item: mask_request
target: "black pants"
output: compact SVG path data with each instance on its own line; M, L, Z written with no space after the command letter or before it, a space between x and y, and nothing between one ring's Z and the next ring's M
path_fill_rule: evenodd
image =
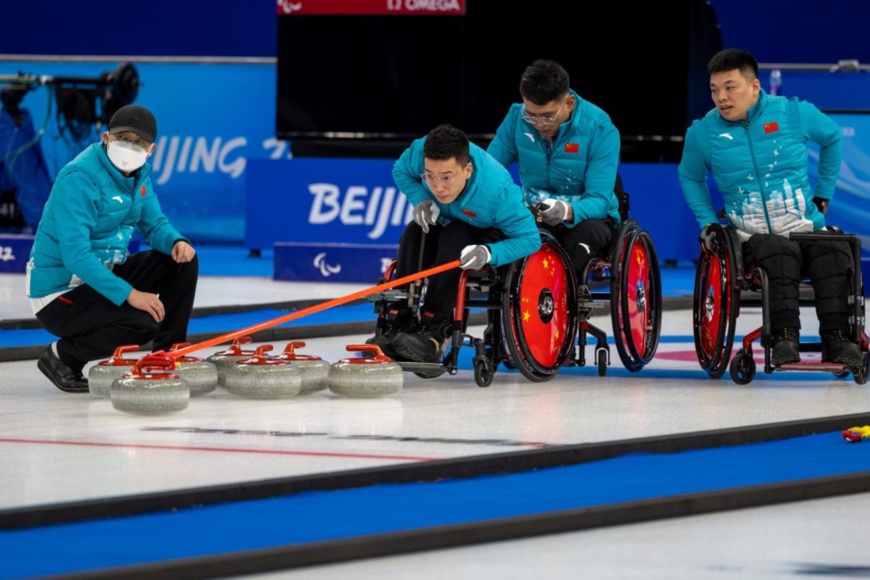
M429 225L429 233L424 235L421 227L412 221L407 226L400 240L397 259L395 277L399 278L458 259L464 246L492 243L504 239L503 233L497 228L480 229L460 221L455 221L445 227L439 224ZM460 269L453 269L433 276L429 280L421 312L439 313L452 321L460 275Z
M820 331L837 330L849 331L849 310L848 297L850 293L848 273L852 268L852 256L849 244L844 241L794 241L782 236L770 234L754 234L743 246L746 265L763 267L768 277L768 284L771 330L775 332L784 328L801 328L799 316L799 281L807 277L813 286L816 312Z
M45 330L60 338L57 348L60 359L74 370L80 370L88 362L110 356L118 346L135 345L142 347L153 341L152 350L170 350L174 344L187 342L188 325L193 306L198 278L198 260L196 256L188 263L177 263L168 255L152 250L134 254L123 264L115 266L113 272L128 282L139 291L159 294L165 308L164 320L159 324L147 313L131 306L126 302L117 306L88 285L81 285L55 299L38 312L36 317Z
M561 224L554 226L542 226L550 231L568 253L575 271L576 278L579 284L586 283L582 279L583 271L591 258L602 254L609 246L615 234L616 225L610 217L603 220L587 219L572 228Z

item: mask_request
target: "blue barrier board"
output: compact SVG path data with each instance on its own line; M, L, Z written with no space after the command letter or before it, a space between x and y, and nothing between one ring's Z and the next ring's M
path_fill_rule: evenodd
M334 282L375 283L396 256L398 245L320 243L275 242L274 247L274 280Z

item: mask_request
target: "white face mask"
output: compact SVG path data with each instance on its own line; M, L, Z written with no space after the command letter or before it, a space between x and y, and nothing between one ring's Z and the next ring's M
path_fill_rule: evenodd
M107 152L109 158L116 167L123 172L133 172L143 166L148 156L148 152L140 147L131 143L120 141L112 141L108 143Z

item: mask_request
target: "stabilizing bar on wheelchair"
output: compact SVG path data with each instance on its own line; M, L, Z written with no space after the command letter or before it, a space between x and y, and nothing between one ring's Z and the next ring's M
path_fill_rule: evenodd
M314 305L267 321L225 334L179 349L168 352L154 352L144 358L166 358L174 360L193 352L212 346L220 344L312 314L388 289L428 277L459 267L461 261L456 260L410 275L382 283L372 287L354 292L345 296Z
M852 247L852 263L856 284L855 293L857 294L861 292L863 288L863 282L861 276L861 238L855 234L833 233L802 233L794 232L789 235L791 240L798 241L844 241L849 243Z
M861 238L855 234L833 233L810 233L792 232L789 236L791 240L800 241L846 241L850 243L858 249L861 247Z

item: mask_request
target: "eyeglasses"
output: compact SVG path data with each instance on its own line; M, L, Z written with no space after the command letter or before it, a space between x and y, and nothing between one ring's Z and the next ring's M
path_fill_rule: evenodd
M439 184L446 185L450 185L457 179L456 175L437 176L433 174L424 174L420 177L424 180L431 185Z
M114 138L119 141L135 145L147 151L149 149L151 144L141 139L137 138L131 138L126 136L122 134L113 134Z
M557 111L552 114L529 114L524 107L521 119L528 123L534 125L538 125L551 126L556 124L556 120L562 109L567 99L568 95L566 95L563 99Z

